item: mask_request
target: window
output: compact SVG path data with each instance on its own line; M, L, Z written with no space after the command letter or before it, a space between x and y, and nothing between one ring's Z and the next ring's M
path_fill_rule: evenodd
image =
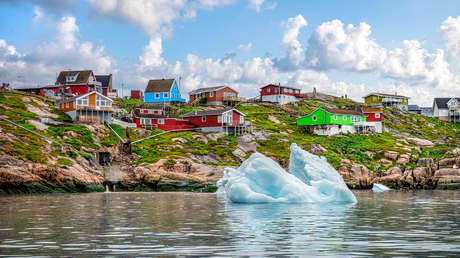
M347 116L346 115L342 115L343 119L343 120L347 120Z
M175 94L173 92L172 94L172 99L176 98L175 97Z
M334 120L337 120L337 115L334 115Z
M214 92L212 90L209 94L210 97L213 97L214 96Z
M275 88L275 93L278 93L279 92L279 88Z
M166 92L163 93L163 98L168 98L168 93Z
M376 113L375 116L375 118L380 118L380 113Z
M160 97L160 93L155 93L155 99L159 99Z
M158 124L164 124L164 119L159 119L157 120Z
M202 116L202 122L206 122L206 116Z
M271 91L271 89L269 87L267 90L267 93L270 93Z
M312 118L313 121L316 121L317 120L317 116L315 114Z
M218 118L218 123L222 123L222 115L219 115Z
M378 99L374 96L372 99L375 101Z

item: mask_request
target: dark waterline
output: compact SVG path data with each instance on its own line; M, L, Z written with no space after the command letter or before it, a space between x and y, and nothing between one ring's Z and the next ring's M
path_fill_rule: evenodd
M367 256L399 256L403 255L434 256L460 255L460 191L394 191L378 194L367 191L355 191L359 204L342 206L337 205L293 204L265 204L247 205L227 203L213 194L181 193L98 193L0 197L0 256L135 256L195 255L200 256L293 256Z

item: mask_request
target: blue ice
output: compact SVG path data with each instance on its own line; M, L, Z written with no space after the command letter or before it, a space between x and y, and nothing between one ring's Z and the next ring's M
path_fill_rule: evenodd
M279 202L302 203L324 203L328 202L347 203L353 203L357 202L356 198L346 185L338 172L328 163L324 157L319 157L308 152L293 143L290 148L291 151L289 169L290 173L288 173L278 164L271 159L259 153L252 154L238 169L226 168L223 177L219 180L217 184L219 188L218 194L226 196L226 198L235 203L256 203Z
M375 183L373 185L372 191L375 192L382 192L386 191L391 190L391 189L384 185Z

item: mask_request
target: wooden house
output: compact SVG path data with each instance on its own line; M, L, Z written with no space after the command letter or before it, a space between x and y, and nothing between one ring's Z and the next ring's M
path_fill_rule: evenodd
M366 116L361 112L354 110L319 108L308 115L297 119L297 125L306 128L308 132L314 134L331 136L332 135L352 133L360 133L370 131L373 129L361 123L366 121Z
M433 117L437 118L440 120L449 121L453 122L460 123L460 97L453 97L449 98L435 98L433 102Z
M79 71L62 71L57 78L55 85L59 87L64 93L74 95L81 95L86 94L93 91L96 91L102 94L102 83L96 80L96 78L92 70L83 70Z
M363 114L366 118L365 121L362 121L357 124L364 125L375 128L375 132L380 133L382 133L383 129L382 123L383 121L383 114L382 109L373 107L363 107L361 110Z
M178 104L185 103L185 99L182 98L178 85L175 79L162 79L158 80L151 80L149 81L144 94L144 103L159 103Z
M300 92L300 89L294 87L270 84L261 88L260 94L261 98L261 101L266 102L279 103L281 105L299 101L299 100L307 97L307 95Z
M159 129L165 131L175 130L180 129L194 129L196 126L192 124L188 121L183 119L171 118L167 117L162 109L144 109L138 108L132 111L132 119L133 123L135 123L137 127L148 129Z
M59 109L67 114L71 117L73 121L86 122L98 122L102 123L104 122L111 123L112 117L112 106L113 100L107 97L96 91L93 91L85 94L63 99L58 102Z
M108 74L110 75L95 75L96 80L101 83L101 92L104 96L111 97L114 95L110 93L114 93L117 91L112 88L112 74Z
M132 99L144 100L144 96L143 91L139 90L131 90L130 97Z
M194 104L198 102L203 103L210 105L231 105L234 103L240 102L242 100L238 96L238 92L227 86L216 86L218 87L213 87L201 88L194 90L189 93L190 97L189 103Z
M371 93L363 97L367 105L374 105L393 108L398 108L398 109L407 111L408 109L408 101L409 97L404 96L395 94L373 93Z
M250 125L244 121L245 114L235 109L231 108L227 108L225 109L220 109L200 111L196 111L190 112L182 116L183 119L187 120L196 127L203 131L225 132L236 133L240 131Z

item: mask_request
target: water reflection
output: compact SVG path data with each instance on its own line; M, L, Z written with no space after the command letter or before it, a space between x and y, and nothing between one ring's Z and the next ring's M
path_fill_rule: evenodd
M66 195L16 196L0 197L0 204L3 211L0 215L0 256L18 255L23 256L43 255L92 256L121 255L136 256L169 255L226 256L230 255L249 256L273 256L296 255L302 256L385 255L431 255L460 254L460 228L459 223L460 191L424 191L412 192L394 191L377 194L368 191L356 192L359 203L351 205L282 204L278 203L249 205L228 203L212 194L174 193L123 193Z

